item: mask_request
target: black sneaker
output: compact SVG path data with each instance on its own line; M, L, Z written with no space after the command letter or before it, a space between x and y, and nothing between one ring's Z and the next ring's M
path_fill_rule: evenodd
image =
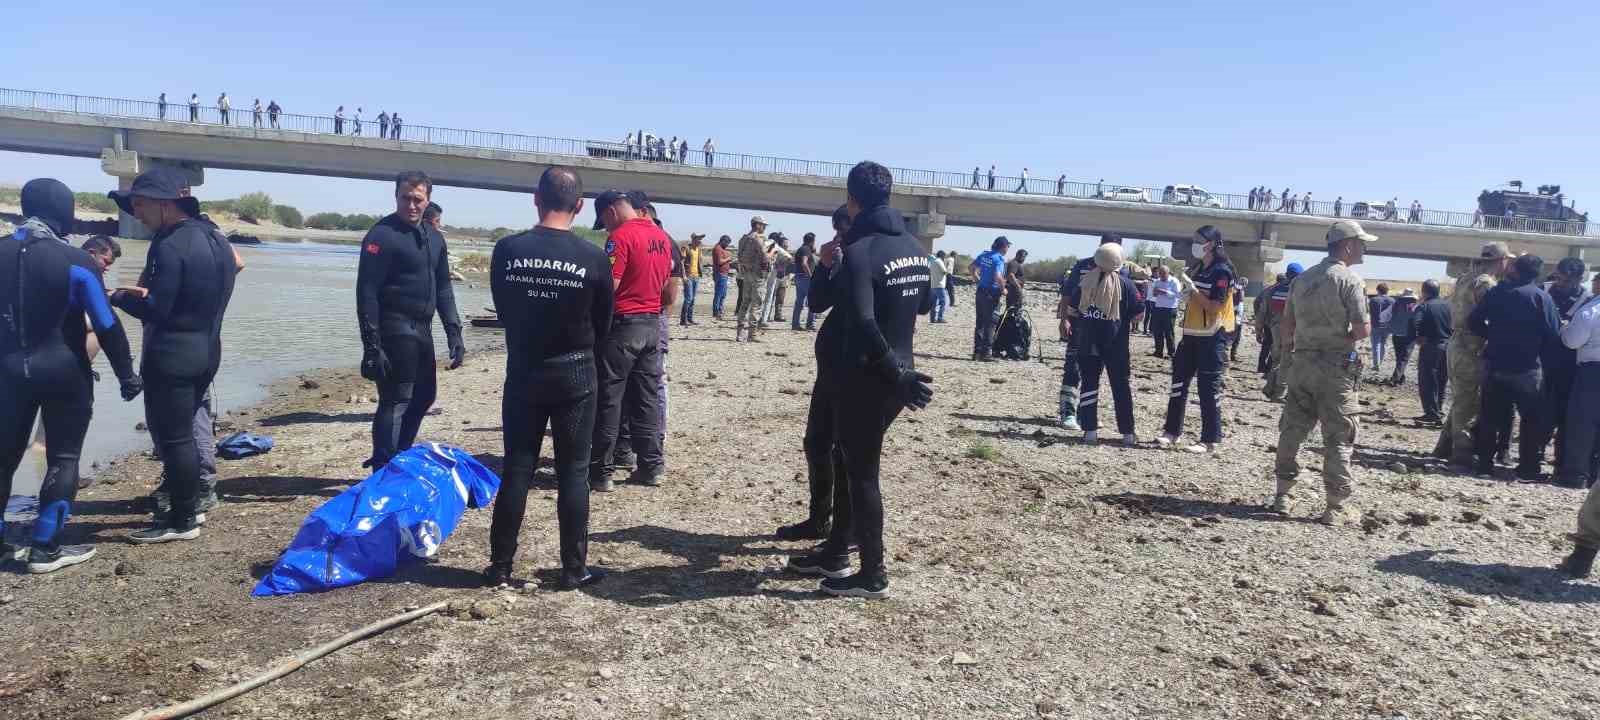
M661 486L664 469L659 469L655 471L647 471L640 469L632 473L629 479L629 482L651 487L657 487Z
M87 561L95 555L95 548L88 545L62 545L51 552L37 547L28 549L27 571L34 574L44 574Z
M586 567L581 575L569 574L566 570L562 572L557 588L564 591L570 591L598 583L608 575L607 571L597 567Z
M777 529L776 535L779 540L791 541L796 540L819 540L824 539L828 536L830 528L828 523L815 523L808 520L793 524L782 526Z
M803 575L822 576L828 578L842 578L850 576L854 572L847 555L822 554L791 556L786 563L786 569Z
M614 488L614 483L610 477L604 477L596 480L591 480L590 485L591 492L606 493L612 492Z
M1597 549L1592 547L1576 546L1569 556L1558 566L1559 570L1576 579L1584 579L1590 575L1597 555Z
M839 597L856 597L870 599L886 599L889 595L889 584L886 576L879 574L869 574L862 573L842 578L829 578L822 581L819 589L826 594Z
M485 586L492 587L509 586L513 583L511 563L492 563L483 570Z
M169 521L159 522L151 528L133 533L130 537L130 541L136 544L155 544L183 540L192 540L198 538L200 533L200 528L198 524L191 520L181 524Z
M636 468L637 462L635 454L630 451L625 453L616 451L613 455L613 468L628 469Z

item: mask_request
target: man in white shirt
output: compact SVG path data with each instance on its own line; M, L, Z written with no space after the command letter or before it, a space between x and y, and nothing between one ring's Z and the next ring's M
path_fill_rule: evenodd
M1029 171L1026 167L1022 169L1019 185L1016 192L1021 193L1026 193L1026 188L1029 177Z
M946 304L945 279L948 272L944 250L927 256L930 273L929 283L932 294L932 309L930 313L930 323L943 323Z
M1154 357L1162 358L1170 356L1175 349L1174 328L1175 315L1181 295L1179 283L1171 277L1169 269L1163 264L1157 263L1150 283L1152 307L1151 332L1155 341Z
M225 91L219 97L217 101L217 106L220 112L221 120L222 124L226 125L230 124L230 114L231 104Z
M702 148L705 166L709 168L714 166L714 157L716 146L711 138L707 138Z
M1570 397L1565 433L1569 436L1564 444L1557 484L1574 489L1581 489L1594 478L1596 437L1600 430L1600 273L1592 279L1592 295L1578 306L1560 333L1563 344L1577 351L1578 366ZM1574 578L1584 578L1590 574L1600 543L1600 494L1591 487L1579 511L1574 549L1559 567Z

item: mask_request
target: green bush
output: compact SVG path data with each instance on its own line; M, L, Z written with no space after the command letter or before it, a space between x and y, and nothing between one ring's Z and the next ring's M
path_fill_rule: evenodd
M282 226L292 228L300 228L304 226L304 220L300 211L296 208L292 206L282 205L275 205L272 209L272 215L273 221Z
M1030 260L1024 263L1024 275L1029 281L1052 282L1057 281L1077 263L1078 258L1071 256L1044 260Z
M315 213L304 220L305 227L322 230L333 230L342 229L344 221L343 214L332 212Z
M115 202L102 193L79 192L74 195L76 206L96 212L109 213L117 213L119 210Z
M365 231L369 229L378 222L381 218L377 216L362 214L351 214L344 217L344 222L341 229L352 231Z
M265 193L260 192L246 193L234 201L234 213L245 221L257 221L271 219L273 215L273 205L271 197Z

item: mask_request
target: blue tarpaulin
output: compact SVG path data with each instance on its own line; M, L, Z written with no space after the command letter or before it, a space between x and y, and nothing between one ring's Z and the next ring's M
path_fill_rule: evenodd
M322 591L393 575L401 564L435 555L442 542L452 533L466 509L487 507L499 489L501 479L462 449L438 444L420 444L392 458L386 466L316 509L306 520L281 558L251 593L258 597Z

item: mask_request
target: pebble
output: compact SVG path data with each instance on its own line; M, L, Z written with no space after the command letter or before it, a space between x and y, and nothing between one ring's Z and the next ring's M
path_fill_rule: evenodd
M1006 382L1006 378L990 378L989 381L992 384L1000 385Z
M958 651L953 654L952 664L956 666L971 666L977 664L977 660L971 655L964 652Z
M598 677L602 679L609 680L615 678L616 672L612 668L606 667L601 667L597 672Z
M219 663L203 658L196 658L191 661L190 666L193 671L203 673L215 673L220 667Z
M310 379L304 379L301 384L301 388L309 390L315 390L321 387L317 381Z
M0 596L0 606L7 605L15 601L15 596L8 594L6 595Z
M1487 530L1494 531L1498 531L1502 529L1501 523L1492 517L1485 517L1482 521L1483 527Z
M1396 461L1389 464L1388 469L1393 472L1400 474L1405 474L1409 472L1409 467L1402 462Z
M1210 662L1215 666L1226 669L1237 670L1241 667L1237 660L1225 654L1218 654L1211 657Z
M1053 700L1046 699L1036 702L1035 708L1037 713L1041 715L1048 715L1056 713L1059 709L1059 704Z
M124 576L139 575L143 574L143 570L137 565L128 561L118 561L113 569L113 573L118 576Z
M1472 597L1460 595L1452 595L1447 598L1448 603L1454 606L1468 608L1478 608L1482 606L1481 601Z
M1472 510L1464 510L1460 513L1459 522L1472 523L1479 521L1484 516L1480 513Z

